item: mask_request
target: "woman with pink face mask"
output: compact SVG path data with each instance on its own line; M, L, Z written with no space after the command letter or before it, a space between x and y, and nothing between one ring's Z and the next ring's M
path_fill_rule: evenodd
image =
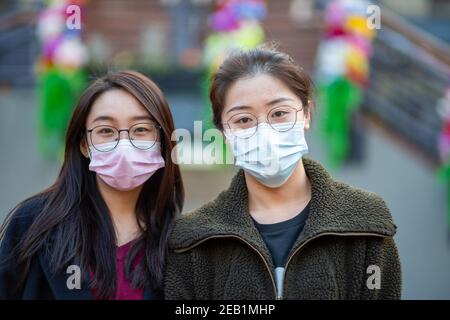
M157 299L161 297L161 288L168 236L172 226L174 216L182 210L184 195L182 180L178 166L173 163L171 157L173 142L169 139L174 128L172 117L164 95L154 82L136 71L110 73L92 83L83 93L75 110L67 131L64 163L56 182L49 188L19 204L9 215L1 230L0 259L0 299Z

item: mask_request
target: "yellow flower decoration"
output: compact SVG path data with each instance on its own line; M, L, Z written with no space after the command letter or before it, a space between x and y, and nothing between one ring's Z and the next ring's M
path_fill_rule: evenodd
M355 15L351 15L346 19L345 24L345 29L350 32L355 33L364 37L368 39L373 39L375 35L376 34L375 29L370 29L367 25L367 19L365 16Z

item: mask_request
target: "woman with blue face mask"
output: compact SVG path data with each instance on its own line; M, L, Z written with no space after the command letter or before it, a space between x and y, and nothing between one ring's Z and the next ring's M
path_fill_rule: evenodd
M113 299L122 300L157 299L162 298L162 281L169 234L176 214L181 211L184 199L184 191L179 167L172 162L171 154L173 147L171 136L174 126L170 110L164 95L155 83L140 73L132 71L110 73L92 82L82 95L75 109L67 131L64 162L56 182L49 188L23 201L11 212L1 230L0 257L0 299Z
M334 180L321 164L305 156L309 150L304 133L310 126L312 109L310 80L288 55L267 46L252 50L232 53L222 64L212 78L210 93L214 123L222 131L234 155L235 165L241 169L233 179L229 188L212 201L191 213L177 219L169 244L170 248L165 279L165 298L170 299L399 299L401 294L401 275L399 257L393 237L397 230L389 210L381 197L371 192L355 188Z

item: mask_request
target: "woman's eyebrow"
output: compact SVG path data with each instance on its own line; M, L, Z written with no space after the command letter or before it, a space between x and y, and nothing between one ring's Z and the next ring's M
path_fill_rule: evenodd
M94 119L93 122L102 121L114 121L114 118L110 117L111 116L107 116L101 115L103 116L99 116Z
M271 106L281 102L288 101L295 101L291 98L286 97L282 97L273 100L267 103L266 102L266 106ZM251 109L251 107L246 105L237 105L239 106L235 106L229 109L225 114L227 114L232 111L246 109Z
M104 121L115 121L115 118L114 118L110 116L103 115L96 117L93 121L93 122ZM154 121L152 117L146 115L144 116L136 116L131 118L132 121L139 121L143 120Z
M242 105L237 105L239 106L235 106L229 109L226 113L227 114L232 111L240 110L245 109L251 109L251 107L250 106Z
M155 120L151 117L147 115L143 116L136 116L131 118L131 120L135 121L146 120L153 121Z
M266 102L266 106L271 106L281 102L288 101L294 101L293 99L286 97L280 97L282 98L278 98L271 101L267 103Z

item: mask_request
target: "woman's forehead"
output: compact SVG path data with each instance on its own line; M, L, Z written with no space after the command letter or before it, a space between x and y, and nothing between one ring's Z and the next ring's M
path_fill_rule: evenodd
M148 111L136 98L126 91L119 89L114 89L102 93L94 102L92 106L88 117L87 122L93 121L99 117L107 117L119 120L123 120L143 118L153 119Z
M262 74L257 76L243 78L236 81L229 89L226 95L225 108L228 109L238 106L270 106L273 101L279 100L279 102L286 102L290 101L296 103L300 101L293 92L280 80L275 77L268 75Z

